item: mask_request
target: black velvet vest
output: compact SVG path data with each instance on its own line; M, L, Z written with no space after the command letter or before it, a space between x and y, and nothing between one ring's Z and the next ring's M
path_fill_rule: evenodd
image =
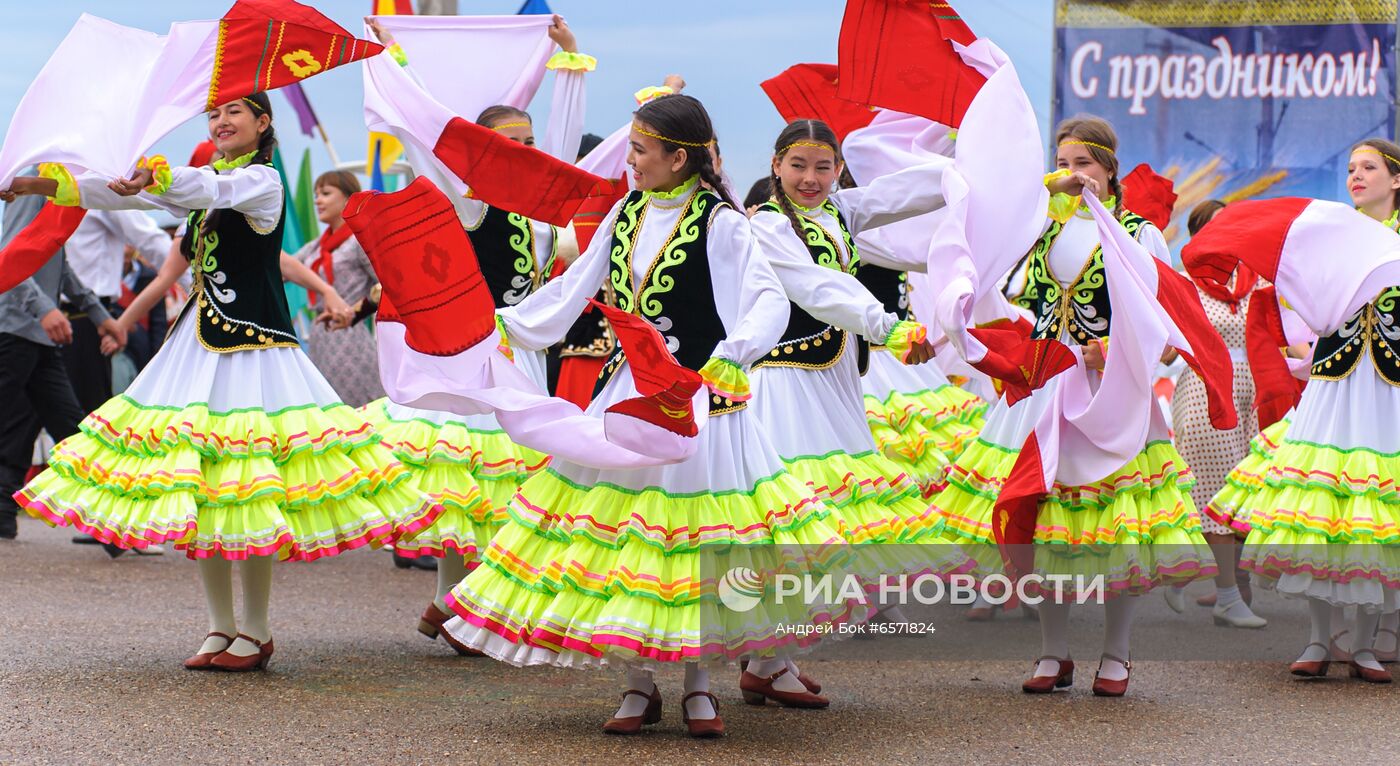
M286 298L280 266L285 215L269 230L258 230L244 214L232 209L217 211L192 211L187 220L186 241L182 249L191 264L194 281L192 293L183 313L195 311L197 338L206 349L222 353L263 348L298 346Z
M768 366L790 367L817 370L829 368L836 364L849 343L854 342L862 370L868 353L868 342L859 336L853 340L846 331L817 319L795 303L791 303L789 322L778 344L752 365L753 369ZM829 198L821 207L837 220L840 235L851 258L843 266L835 234L804 216L797 215L804 231L804 242L816 264L834 270L857 274L861 266L857 249L844 218ZM781 206L771 200L760 207L760 211L774 212L784 216Z
M513 306L538 289L544 284L553 265L557 249L557 231L552 238L551 251L542 261L538 256L538 245L531 222L523 216L486 205L481 221L467 232L487 285L498 308Z
M1046 232L1036 244L1028 256L1026 285L1022 293L1012 299L1013 303L1032 312L1034 319L1033 337L1037 339L1059 339L1063 330L1068 329L1070 339L1081 345L1109 335L1112 313L1102 255L1101 246L1096 246L1079 274L1065 288L1050 268L1049 257L1054 243L1063 229L1063 225L1053 221ZM1118 219L1131 236L1136 237L1146 220L1125 210Z
M621 206L611 234L609 282L617 308L643 316L656 327L666 339L668 348L681 365L699 371L728 333L713 301L713 287L707 250L709 227L714 214L724 204L717 194L699 188L684 204L684 209L674 229L640 282L633 279L634 244L648 210L647 195L640 191L630 192ZM596 397L626 359L619 345L605 363L593 392ZM723 414L744 408L745 404L722 399L712 395L710 399L710 414Z
M1316 342L1310 377L1327 380L1341 380L1354 372L1368 349L1373 363L1380 376L1390 385L1400 386L1400 287L1391 287L1381 292L1373 302L1363 307L1336 331Z

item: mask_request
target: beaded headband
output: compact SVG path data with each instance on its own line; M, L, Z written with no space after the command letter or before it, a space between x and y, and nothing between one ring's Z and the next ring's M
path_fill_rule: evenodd
M247 97L243 97L241 100L247 103L254 108L256 112L261 113L265 113L265 109L260 105L258 103Z
M1354 149L1352 153L1363 152L1370 152L1375 153L1383 157L1395 166L1400 166L1400 160L1383 151L1372 146L1363 144Z
M637 133L661 141L681 146L685 146L699 148L706 148L716 143L714 137L705 142L692 142L679 140L666 137L643 129L635 121L632 126L632 130Z
M809 141L796 141L785 146L776 153L781 156L794 147L803 146L825 149L835 152L835 148L828 144Z
M532 123L528 122L515 122L511 123L507 123L495 126L491 129L498 131L510 128L523 127L532 127Z
M1100 149L1111 154L1115 154L1114 150L1107 146L1092 142L1080 140L1072 140L1063 142L1059 145L1060 147L1078 145L1086 146Z

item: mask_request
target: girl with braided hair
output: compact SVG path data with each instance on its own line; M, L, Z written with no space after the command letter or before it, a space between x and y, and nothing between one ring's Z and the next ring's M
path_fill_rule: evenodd
M268 616L272 558L308 561L412 535L435 518L437 504L405 486L406 472L365 419L340 399L297 344L282 283L285 192L271 157L276 144L267 94L259 93L214 107L207 113L209 135L224 157L209 167L172 169L162 156L143 159L133 177L110 181L91 172L75 177L61 164L40 165L40 177L20 177L0 199L20 193L46 194L57 204L103 209L159 208L189 216L181 250L193 271L194 288L167 341L127 390L88 416L78 433L56 446L47 470L15 496L28 512L52 524L70 524L106 543L133 549L170 542L197 561L209 612L209 634L184 667L193 670L251 671L264 668L274 650ZM240 562L244 609L241 621L234 616L232 562ZM336 297L342 315L336 321L348 322L350 309Z
M708 150L715 134L702 103L687 95L664 95L635 111L627 159L635 189L612 207L590 244L565 273L519 304L497 311L512 349L542 349L558 341L605 282L614 289L617 308L643 316L660 332L679 364L699 372L706 386L691 404L709 409L693 456L676 464L629 470L595 470L558 460L525 482L511 504L510 519L492 540L479 565L446 599L457 615L444 626L460 642L510 664L625 668L628 679L621 706L603 728L610 734L631 735L660 720L662 700L652 672L664 662L686 665L682 714L692 737L713 737L724 733L714 697L709 692L709 668L748 657L781 674L790 655L814 644L826 629L865 617L863 599L842 596L823 604L776 596L772 578L784 570L800 574L838 571L847 548L832 511L784 467L751 410L747 367L771 349L787 321L788 304L771 267L756 246L748 221L730 197ZM632 367L620 349L607 360L588 412L597 415L637 393ZM789 697L815 707L828 702L803 686Z
M756 236L791 301L790 319L781 338L754 365L755 409L789 471L802 480L835 512L843 535L859 551L856 571L872 589L885 576L930 574L942 576L970 569L973 562L942 532L942 520L931 511L917 479L878 450L867 420L860 377L872 344L907 365L927 362L932 356L923 326L889 311L855 276L863 264L855 237L878 227L932 211L942 205L939 179L945 159L874 179L866 186L832 192L843 166L834 132L819 120L796 120L777 136L772 163L772 197L751 217ZM752 671L743 677L743 686L757 702L771 691L771 684ZM940 456L932 482L941 488L948 461Z

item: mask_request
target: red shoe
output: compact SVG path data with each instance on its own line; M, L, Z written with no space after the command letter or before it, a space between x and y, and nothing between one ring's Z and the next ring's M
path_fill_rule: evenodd
M1377 684L1391 684L1393 679L1390 672L1384 669L1377 669L1369 668L1360 664L1353 659L1349 664L1351 678L1360 679L1368 683ZM1374 650L1364 649L1355 654L1370 654L1375 657Z
M1330 636L1328 649L1330 659L1342 662L1348 662L1352 661L1352 653L1348 650L1341 649L1336 642L1337 638L1348 634L1350 630L1344 630Z
M1054 676L1033 676L1022 683L1022 692L1029 694L1043 694L1052 692L1057 689L1070 687L1073 682L1074 664L1071 659L1046 656L1035 661L1036 668L1041 661L1052 660L1058 662L1058 673Z
M1382 633L1390 634L1395 640L1396 648L1387 651L1375 650L1374 653L1378 662L1382 664L1389 664L1396 663L1400 656L1400 634L1393 630L1383 628L1379 628L1376 632L1377 637Z
M820 694L823 688L821 684L804 673L799 672L798 679L807 690L813 694ZM762 694L743 692L742 695L747 704L756 705L760 705L764 704ZM749 660L741 660L739 664L741 671L746 670L749 664Z
M740 688L744 695L745 703L753 705L763 705L770 699L786 707L810 709L819 709L828 707L830 703L828 699L809 691L797 692L784 691L773 688L774 681L790 671L786 667L769 677L760 677L745 670L741 673Z
M210 664L214 657L221 653L221 652L210 652L198 653L183 661L183 667L188 670L211 670ZM230 646L235 639L225 634L217 632L212 632L206 635L206 639L213 637L219 637L225 639Z
M710 692L697 692L686 694L682 701L683 720L687 726L689 735L694 738L716 738L724 736L725 731L723 722L718 713L718 702ZM708 697L715 712L715 716L710 719L690 719L685 704L689 699L700 696Z
M1330 668L1331 659L1311 661L1298 660L1291 663L1289 671L1292 675L1307 678L1321 678L1326 676ZM1314 642L1305 646L1304 653L1309 647L1316 646L1328 651L1328 647L1318 642Z
M210 668L230 672L249 672L255 670L264 670L275 649L271 637L265 642L259 641L245 634L239 633L236 638L241 638L255 645L260 650L257 654L245 656L233 655L226 650L210 660Z
M452 636L450 632L443 629L443 624L452 616L439 610L434 604L430 603L420 618L418 625L418 631L430 639L435 639L439 636L461 656L483 657L485 654L464 644Z
M1096 671L1094 682L1092 686L1092 692L1095 696L1106 697L1122 697L1126 692L1129 682L1129 677L1121 680L1108 680L1100 678ZM1100 671L1104 659L1112 660L1121 663L1130 676L1131 670L1131 662L1106 654L1101 656Z
M992 607L971 607L963 614L966 621L973 622L992 622L995 618L996 608Z
M650 694L637 690L628 690L621 697L625 701L628 695L636 695L648 699L647 705L642 715L621 718L615 717L609 719L603 726L604 733L615 735L634 735L640 733L643 725L650 725L658 723L661 718L662 699L657 686L653 685L653 690Z

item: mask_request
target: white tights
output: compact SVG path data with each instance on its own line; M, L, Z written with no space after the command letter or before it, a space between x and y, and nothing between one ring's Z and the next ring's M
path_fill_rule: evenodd
M707 668L697 663L685 663L684 695L694 692L710 692L709 672ZM650 692L656 688L652 670L638 667L629 667L626 676L627 689L645 692ZM703 720L715 718L717 712L707 697L695 697L686 702L686 713L692 720ZM649 701L637 695L627 695L614 716L620 718L642 716ZM779 670L783 666L779 660Z
M199 569L209 614L209 631L234 636L241 633L264 642L271 638L268 614L272 576L273 557L255 555L240 563L244 613L241 628L235 616L232 577L232 561L219 557L199 560ZM243 639L235 640L231 646L223 638L209 637L200 648L201 653L227 651L237 656L251 656L259 651L257 646Z
M449 552L439 560L436 574L437 578L437 591L434 603L437 608L444 612L449 612L445 599L446 595L467 576L467 569L465 558L460 555Z
M1130 659L1131 628L1139 600L1138 596L1122 595L1108 600L1105 605L1106 615L1103 650L1103 655L1116 657L1125 660ZM1070 604L1045 601L1039 605L1039 616L1042 635L1042 657L1067 658L1069 654L1069 640L1068 629ZM1121 662L1104 658L1098 674L1106 680L1121 680L1127 678L1128 670ZM1034 676L1053 676L1059 673L1059 663L1053 660L1046 660L1039 663Z

